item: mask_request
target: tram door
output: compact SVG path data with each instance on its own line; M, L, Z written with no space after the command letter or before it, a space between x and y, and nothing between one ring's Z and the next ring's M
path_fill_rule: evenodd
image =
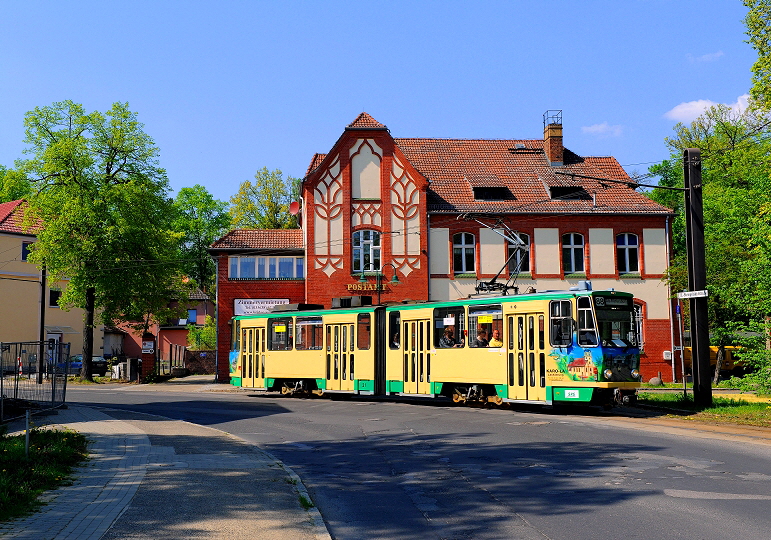
M355 324L327 324L326 329L325 340L326 362L326 389L331 390L344 390L352 391L354 387L355 351Z
M431 363L430 343L431 335L431 320L404 320L402 338L404 343L403 352L404 393L413 394L431 394L431 377L430 373Z
M241 360L242 370L242 386L247 387L264 388L265 346L265 328L242 328L242 356Z
M545 357L546 353L545 332L545 322L543 314L516 314L507 317L508 340L507 345L508 383L509 399L545 401Z

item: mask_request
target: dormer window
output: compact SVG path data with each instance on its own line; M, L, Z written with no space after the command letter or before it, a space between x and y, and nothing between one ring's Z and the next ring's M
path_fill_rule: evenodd
M472 174L464 176L472 190L473 194L475 200L484 201L493 201L514 200L515 198L507 186L505 180L494 174Z
M486 187L482 186L473 187L474 199L476 200L491 201L511 199L510 192L507 187L497 186L490 186Z
M550 186L550 195L552 200L592 200L590 195L582 186Z

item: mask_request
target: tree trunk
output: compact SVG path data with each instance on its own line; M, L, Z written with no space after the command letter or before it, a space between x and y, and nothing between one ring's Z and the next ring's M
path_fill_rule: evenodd
M83 352L81 376L81 380L93 381L93 370L92 366L93 346L94 310L95 312L95 287L90 287L86 289L85 296L86 301L85 310L86 319L85 319L83 339Z
M714 386L719 382L720 372L722 368L724 363L725 353L725 345L721 344L718 348L716 356L716 360L715 371L713 381Z

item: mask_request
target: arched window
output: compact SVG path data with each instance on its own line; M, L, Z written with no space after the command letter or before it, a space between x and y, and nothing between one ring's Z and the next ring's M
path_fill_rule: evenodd
M643 309L641 304L635 303L633 305L633 312L635 331L637 343L635 344L641 349L641 353L644 347L643 320Z
M353 232L353 272L356 273L376 271L381 271L381 260L380 233L372 230L362 230Z
M576 273L580 273L584 272L584 240L583 235L576 233L569 233L562 236L563 269L565 274Z
M639 272L638 255L638 239L637 235L629 233L623 233L616 236L617 256L617 265L619 274L631 273L635 273Z
M467 233L458 233L453 236L453 266L455 274L475 273L475 239L473 234Z
M508 262L508 270L510 274L518 273L526 273L530 272L530 236L524 233L517 233L517 235L524 245L517 245L510 243L507 244L508 248L507 254Z

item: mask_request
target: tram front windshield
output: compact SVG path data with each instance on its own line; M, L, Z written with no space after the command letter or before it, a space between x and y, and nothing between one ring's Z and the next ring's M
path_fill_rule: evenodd
M638 346L639 342L637 334L631 298L603 297L597 296L595 300L595 311L601 343L605 346L625 348Z

